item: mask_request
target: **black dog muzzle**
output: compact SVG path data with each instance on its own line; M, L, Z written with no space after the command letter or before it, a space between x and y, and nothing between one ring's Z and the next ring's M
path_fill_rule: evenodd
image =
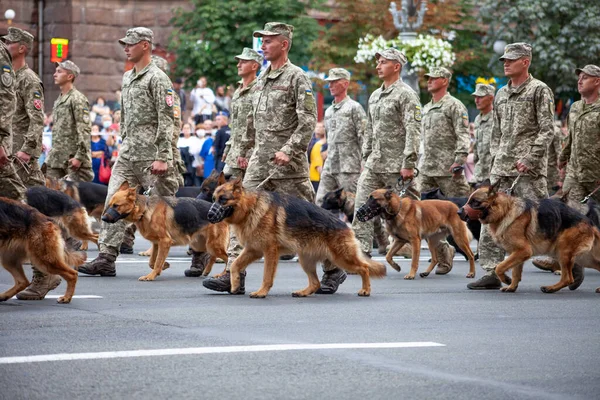
M127 218L130 214L131 213L120 214L116 209L112 207L105 211L105 212L102 216L102 221L109 223L114 223L122 219Z
M213 203L210 208L208 212L207 217L208 221L214 224L222 221L233 214L233 206L223 206L218 203Z
M379 215L381 211L381 207L377 206L373 207L374 206L371 206L367 203L362 206L357 210L356 215L357 219L362 222L366 222L374 218Z

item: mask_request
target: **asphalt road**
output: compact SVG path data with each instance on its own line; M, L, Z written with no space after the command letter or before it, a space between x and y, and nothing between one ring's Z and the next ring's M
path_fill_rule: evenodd
M291 292L306 286L306 277L296 262L281 262L273 289L266 300L212 293L202 287L200 278L185 278L182 271L190 264L183 247L171 251L171 266L156 282L137 282L138 277L148 272L147 259L133 255L119 257L117 278L80 276L75 295L98 298L74 298L70 305L58 305L55 299L20 301L13 299L0 304L0 399L170 399L191 398L214 399L538 399L600 399L600 311L600 295L593 292L600 284L600 273L588 270L583 285L577 290L544 295L538 288L559 278L527 264L518 293L510 294L497 291L468 291L467 263L457 257L451 274L406 281L402 280L409 261L400 261L403 270L400 274L388 267L388 278L373 281L371 298L359 298L360 277L351 275L335 295L316 295L309 298L291 298ZM263 268L259 263L250 266L246 284L247 293L259 287ZM0 272L0 291L12 286L12 279L3 268ZM148 243L138 239L135 251L145 250ZM51 295L62 295L66 286L63 282ZM427 252L422 253L421 270L426 268ZM49 355L46 361L31 356ZM224 267L218 263L213 271Z

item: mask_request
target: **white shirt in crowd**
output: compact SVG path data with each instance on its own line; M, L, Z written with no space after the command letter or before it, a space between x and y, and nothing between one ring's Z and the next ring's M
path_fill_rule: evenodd
M177 147L180 148L188 147L190 154L194 156L194 161L192 165L194 167L202 164L201 160L199 155L202 147L203 141L198 136L192 135L188 138L182 137L178 138Z
M192 90L190 94L190 98L193 104L193 108L192 113L193 116L201 114L206 115L212 115L212 108L215 101L215 96L213 92L210 88L199 88L197 87Z

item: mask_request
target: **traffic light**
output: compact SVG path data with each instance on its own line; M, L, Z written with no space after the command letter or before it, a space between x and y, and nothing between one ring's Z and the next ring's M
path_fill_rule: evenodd
M51 38L51 62L56 63L61 62L67 58L68 54L68 48L69 40L61 38Z

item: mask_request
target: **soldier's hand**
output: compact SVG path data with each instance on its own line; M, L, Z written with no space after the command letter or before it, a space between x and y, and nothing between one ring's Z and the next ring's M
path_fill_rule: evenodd
M7 164L8 164L9 161L8 156L3 146L0 146L0 167L2 167Z
M530 169L527 165L520 160L516 162L516 167L519 173L527 173Z
M284 166L290 163L290 159L291 158L284 153L282 152L276 152L275 154L274 163L277 165Z
M224 153L221 159L221 162L225 162L225 160L227 155L225 154Z
M164 175L167 171L168 167L168 163L161 161L157 160L152 163L151 168L151 174L156 175Z
M24 152L20 151L15 155L19 158L19 159L26 163L27 163L30 161L31 157L30 155Z
M561 169L565 168L567 164L567 161L560 161L558 164L558 168Z
M449 169L449 173L450 171L452 173L454 177L459 177L463 170L462 168L458 170L455 171L456 168L461 167L462 167L461 165L457 163L453 163Z
M411 169L403 168L402 168L400 172L403 181L409 180L414 178L414 169L410 168Z
M248 165L248 159L243 157L238 157L237 160L238 167L242 169L246 169Z
M81 165L81 161L75 158L71 158L69 161L72 170L77 170L79 169Z

